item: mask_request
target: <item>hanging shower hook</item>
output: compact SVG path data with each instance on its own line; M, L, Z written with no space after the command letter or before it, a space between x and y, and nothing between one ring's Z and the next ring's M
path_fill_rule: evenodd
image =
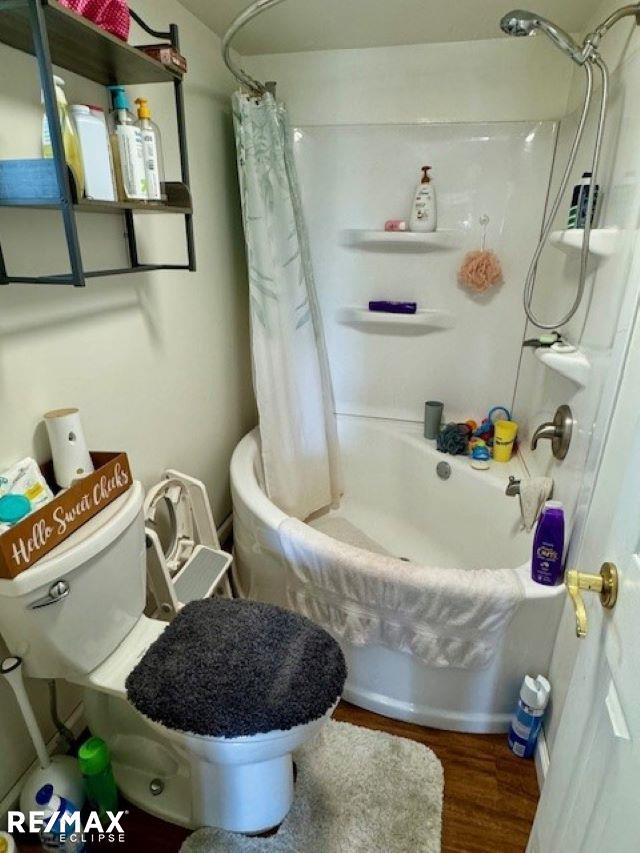
M488 226L490 222L490 217L486 214L481 215L479 219L479 224L483 229L482 244L482 251L485 251L486 247L486 241Z

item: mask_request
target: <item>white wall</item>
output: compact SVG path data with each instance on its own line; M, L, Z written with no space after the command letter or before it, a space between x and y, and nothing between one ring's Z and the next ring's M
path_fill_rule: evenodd
M554 123L395 124L296 128L294 140L317 285L326 334L337 409L340 413L421 421L425 399L443 399L447 420L482 419L493 405L512 406L523 327L520 284L537 239L547 188L542 176L550 174L555 138ZM408 218L422 163L432 163L439 212L437 242L432 248L390 243L359 246L349 245L349 229L382 229L387 218ZM399 318L395 325L353 323L347 312L355 307L366 310L370 299L416 301L419 308L446 311L451 319L452 328L419 327ZM504 284L480 296L458 285L457 273L466 252L481 246L483 230L478 222L484 214L489 215L488 243L502 260Z
M278 95L286 101L292 122L299 125L325 124L396 123L461 121L509 121L555 119L564 115L571 78L570 64L545 38L529 39L506 39L350 50L319 51L246 57L244 65L259 79L278 81Z
M640 35L629 20L619 25L602 43L602 53L613 69L611 95L599 183L602 191L602 207L597 226L621 229L614 256L590 264L586 294L577 316L565 326L566 338L578 344L593 366L584 390L535 361L532 351L524 351L518 386L515 414L522 426L523 444L531 473L552 475L556 485L555 497L565 502L575 522L567 563L590 573L599 569L590 563L591 544L584 523L620 372L625 356L630 328L640 285L633 271L639 257L638 232L640 221L640 155L636 144L640 133L640 117L634 100L640 80ZM549 247L540 263L534 304L539 317L556 318L570 306L578 279L578 259ZM555 692L545 728L552 749L579 641L575 638L573 609L568 601L558 634L550 675ZM553 460L547 442L535 453L526 453L527 441L534 427L551 417L557 405L568 402L578 422L570 453L562 464ZM561 124L554 177L555 188L577 125L576 109L581 105L585 74L576 68L569 101L572 112ZM582 171L589 170L595 129L595 107L593 108L583 149L570 182L571 188ZM588 30L601 21L619 5L610 1L601 5ZM564 227L570 201L568 193L561 206L556 227Z
M0 467L30 453L45 459L48 451L39 418L49 408L79 405L92 448L128 450L134 474L149 485L168 464L203 478L209 488L218 522L231 510L227 487L229 457L237 440L254 422L248 347L246 283L229 99L234 82L220 61L218 38L173 0L137 0L136 9L159 29L174 21L181 26L182 48L190 63L185 89L194 204L198 273L167 272L93 280L84 290L13 285L0 289L0 400L2 404ZM41 114L39 87L32 58L5 47L0 50L0 157L38 156ZM63 271L60 230L53 213L1 211L0 231L9 267L18 273ZM3 682L0 686L0 801L34 757L11 693ZM121 222L104 216L84 217L80 233L88 265L111 266L126 262ZM182 219L150 216L142 225L141 257L167 261L184 258ZM144 87L164 133L169 179L179 177L171 85ZM71 100L105 102L104 90L63 71ZM29 686L47 735L53 732L45 711L43 683ZM76 691L63 692L62 711L67 715L79 699Z

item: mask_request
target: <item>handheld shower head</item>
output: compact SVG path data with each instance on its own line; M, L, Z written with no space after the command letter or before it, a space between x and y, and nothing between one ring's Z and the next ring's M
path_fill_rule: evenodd
M536 13L525 10L516 9L509 12L501 19L500 24L501 28L506 34L518 37L534 35L539 31L544 32L553 42L559 48L566 53L576 62L581 65L586 61L582 50L570 35L552 22Z

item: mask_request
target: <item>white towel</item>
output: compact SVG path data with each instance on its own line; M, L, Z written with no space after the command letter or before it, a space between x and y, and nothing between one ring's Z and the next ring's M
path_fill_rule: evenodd
M536 522L545 502L549 499L552 493L554 484L551 478L541 477L521 481L519 494L523 528L529 532L533 527Z
M515 569L447 569L425 566L372 552L334 539L296 519L288 518L279 527L281 546L288 566L287 587L287 605L328 629L334 636L356 645L380 645L416 655L423 662L434 667L485 668L492 662L504 632L525 593Z

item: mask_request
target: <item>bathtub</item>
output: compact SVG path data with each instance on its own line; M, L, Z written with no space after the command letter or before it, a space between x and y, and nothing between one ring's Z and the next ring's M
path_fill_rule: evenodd
M393 555L443 568L516 568L526 592L505 632L500 650L487 668L478 670L429 667L410 654L379 646L357 646L341 642L350 672L343 697L359 706L397 719L445 729L472 732L506 731L524 674L547 674L564 596L564 587L547 588L536 584L530 578L531 535L521 531L518 499L504 495L509 475L526 476L517 458L505 465L494 464L489 471L474 471L466 457L443 456L422 436L420 424L339 415L338 424L345 480L345 493L339 509L310 522L319 529L336 513ZM258 438L255 430L239 443L231 461L231 480L234 512L235 578L240 595L286 607L285 584L288 569L281 550L278 529L286 517L266 496L261 486ZM450 478L441 480L435 469L444 460L450 467Z

